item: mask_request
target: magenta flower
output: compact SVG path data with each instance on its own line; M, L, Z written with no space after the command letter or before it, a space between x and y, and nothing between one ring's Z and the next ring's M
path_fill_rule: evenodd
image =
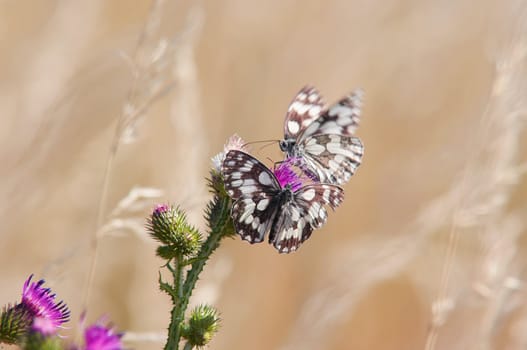
M296 162L296 158L290 158L285 161L278 164L273 171L282 188L283 188L289 185L292 191L296 191L301 188L305 181L309 180L309 179L293 170L293 167Z
M52 294L51 289L41 287L46 282L43 280L31 283L32 274L25 283L23 288L21 305L32 315L33 319L32 328L46 335L54 334L61 326L61 325L69 320L70 312L65 304L61 301L57 303L55 299L55 294Z
M154 215L160 215L167 212L170 209L168 205L166 204L158 204L154 207L153 214Z
M52 335L56 333L57 327L55 323L52 319L44 317L35 317L33 320L32 326L31 328L36 331L46 336Z
M85 337L85 346L84 350L120 350L124 348L121 341L122 333L115 333L113 329L108 326L104 326L102 321L98 321L97 323L87 328L84 333Z

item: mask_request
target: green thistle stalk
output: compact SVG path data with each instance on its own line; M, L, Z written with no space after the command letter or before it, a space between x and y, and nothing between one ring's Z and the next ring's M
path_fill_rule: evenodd
M167 261L165 266L173 276L171 284L159 278L160 289L170 296L173 304L167 342L164 349L169 350L178 349L182 337L188 340L185 349L190 349L196 346L200 347L208 343L218 328L219 319L216 312L212 307L205 305L199 307L192 312L188 324L184 324L185 314L188 307L189 301L199 276L209 258L219 245L222 238L233 235L234 231L230 215L231 201L223 187L223 181L220 174L213 170L209 184L213 197L209 203L205 212L205 216L209 229L209 233L205 241L201 240L202 235L197 229L187 223L186 217L182 210L165 205L158 205L154 210L147 224L147 228L151 236L161 244L157 249L157 255Z

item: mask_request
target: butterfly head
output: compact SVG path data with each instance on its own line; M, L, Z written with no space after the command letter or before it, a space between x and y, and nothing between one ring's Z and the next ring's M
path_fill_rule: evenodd
M295 139L284 139L279 142L279 145L282 152L285 152L290 155L295 145L296 141Z

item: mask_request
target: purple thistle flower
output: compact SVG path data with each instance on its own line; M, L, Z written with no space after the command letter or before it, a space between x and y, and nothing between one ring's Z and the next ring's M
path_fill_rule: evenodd
M157 204L154 208L152 215L160 215L167 212L170 209L168 205L166 204Z
M55 333L61 325L69 320L70 312L65 304L61 301L57 303L55 300L55 294L52 294L51 289L41 287L46 282L43 280L31 283L32 274L25 283L23 288L21 305L33 316L33 329L40 332L45 335L49 335Z
M85 338L85 345L84 350L120 350L124 348L121 341L122 333L115 333L113 329L109 326L104 326L104 325L101 319L97 323L91 326L86 329L84 334Z
M308 178L304 177L293 170L293 167L297 161L296 158L290 158L285 161L278 164L273 171L281 187L283 188L287 185L289 185L292 191L296 191L301 188L304 183Z
M53 335L56 331L57 327L52 319L43 317L36 317L33 319L33 323L31 328L36 331L45 336Z

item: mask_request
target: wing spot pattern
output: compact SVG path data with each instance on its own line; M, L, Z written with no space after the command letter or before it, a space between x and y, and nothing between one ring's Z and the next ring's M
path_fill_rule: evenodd
M234 172L230 175L230 179L237 180L235 179L240 179L242 177L242 173L240 172Z
M315 196L316 193L314 189L312 188L306 191L302 194L302 198L308 201L312 200Z
M247 225L252 223L254 219L255 218L251 215L247 215L247 216L244 221Z
M269 203L269 199L265 198L259 201L256 207L259 211L264 211L267 207Z
M270 185L272 184L272 180L268 173L263 171L259 174L258 179L258 180L261 184L266 185Z
M313 118L314 118L318 117L321 111L321 106L315 105L310 108L309 107L308 114Z
M251 186L245 186L240 188L241 192L244 194L250 194L255 192L256 190L257 192L257 187L253 185L249 185Z
M329 203L330 197L330 189L328 189L326 188L323 193L323 200L327 203Z
M290 133L295 134L300 130L300 126L297 121L291 120L288 123L288 128Z
M240 179L236 179L238 180L231 181L230 184L233 187L240 187L243 183L244 181Z

